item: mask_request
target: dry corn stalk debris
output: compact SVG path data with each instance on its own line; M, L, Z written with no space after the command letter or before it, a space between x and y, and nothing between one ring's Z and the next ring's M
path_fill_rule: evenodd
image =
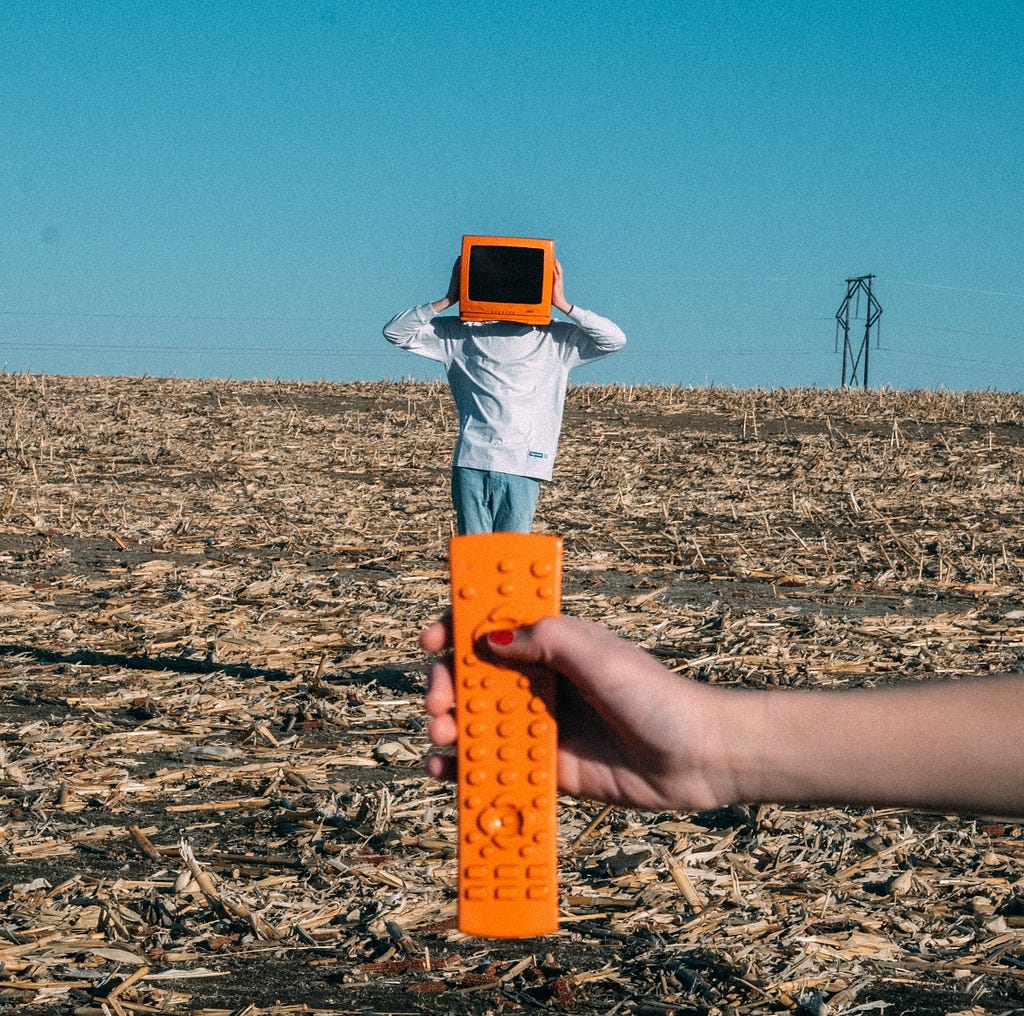
M697 815L645 814L562 800L562 932L543 941L487 943L455 931L452 791L421 776L423 669L414 636L446 604L447 470L455 420L441 384L300 384L0 375L0 1001L13 1012L72 1013L494 1012L543 1008L569 1013L1012 1012L1024 1005L1024 823L1003 818L927 815L898 810L743 808ZM1024 399L1013 394L573 388L555 481L544 490L537 525L567 538L566 610L601 621L645 646L686 679L751 685L834 686L932 679L1015 668L1024 644L1022 503Z

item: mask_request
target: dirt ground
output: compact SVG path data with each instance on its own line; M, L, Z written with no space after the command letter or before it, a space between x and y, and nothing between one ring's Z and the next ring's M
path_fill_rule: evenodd
M445 608L452 408L443 386L251 383L0 375L0 1001L5 1011L47 1014L493 1013L541 1010L570 1014L1007 1013L1024 1011L1024 822L1003 816L930 815L900 809L742 808L690 815L636 813L567 799L560 802L561 931L541 940L478 941L455 930L455 818L451 789L422 776L424 664L415 634ZM571 390L556 478L543 492L537 527L566 538L565 611L599 620L649 649L684 679L762 687L841 687L964 677L1018 668L1024 644L1023 398L992 394L582 388Z

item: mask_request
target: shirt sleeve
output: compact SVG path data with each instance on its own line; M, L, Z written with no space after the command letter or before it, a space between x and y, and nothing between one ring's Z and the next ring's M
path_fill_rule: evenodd
M591 311L575 306L568 316L571 330L565 340L563 355L570 367L596 361L617 351L624 347L627 341L625 333L614 322Z
M400 348L424 357L446 364L450 361L450 349L451 343L446 333L445 318L435 315L431 304L427 303L407 309L394 316L384 327L383 333L387 341Z

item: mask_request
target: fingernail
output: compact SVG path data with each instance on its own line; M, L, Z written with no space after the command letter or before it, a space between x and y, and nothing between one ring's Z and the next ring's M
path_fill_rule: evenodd
M510 630L497 630L487 634L488 641L495 645L506 646L510 644L514 638L514 632Z

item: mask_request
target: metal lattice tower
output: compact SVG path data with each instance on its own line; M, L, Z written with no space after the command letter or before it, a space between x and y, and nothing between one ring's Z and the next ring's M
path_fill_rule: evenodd
M847 289L846 296L835 316L837 321L836 343L837 348L841 332L843 343L842 386L846 387L848 383L852 386L857 385L857 376L862 364L862 381L864 389L868 387L868 367L871 330L881 317L882 309L872 293L872 282L874 275L846 279ZM864 331L860 347L855 356L850 341L851 311L855 322L860 315L860 301L862 293L867 298L864 316Z

